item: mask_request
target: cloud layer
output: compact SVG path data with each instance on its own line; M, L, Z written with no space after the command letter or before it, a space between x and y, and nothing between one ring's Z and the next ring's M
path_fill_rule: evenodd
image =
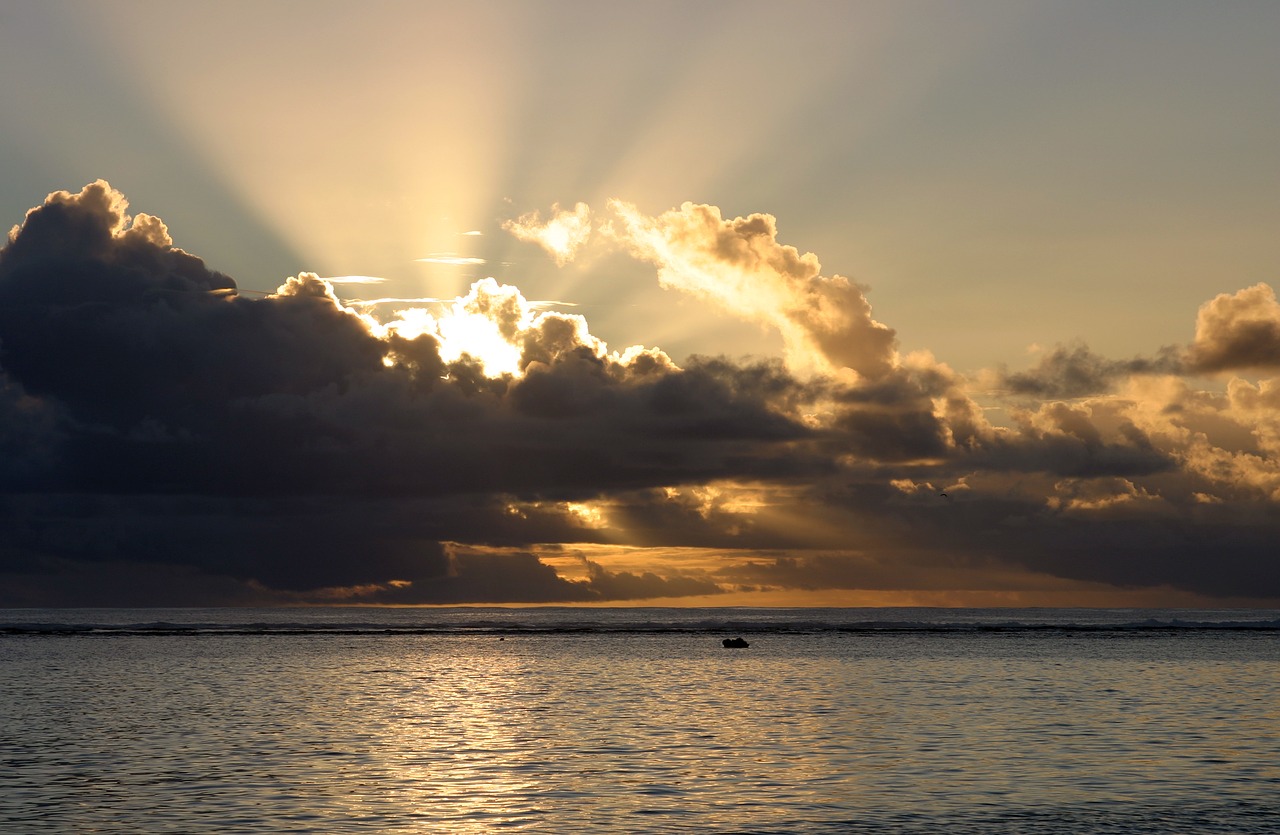
M1224 375L1280 366L1280 306L1266 284L1213 298L1200 309L1193 345L1160 349L1153 359L1108 360L1080 345L1056 349L1032 369L970 382L927 353L903 354L855 281L823 275L817 258L781 243L771 215L725 219L715 207L690 204L654 217L616 201L604 234L592 235L589 207L511 222L510 232L549 246L538 230L563 225L549 250L563 262L592 240L611 241L655 267L659 281L783 335L783 359L671 358L654 346L610 351L581 316L541 310L514 288L486 278L443 309L404 305L379 319L341 301L331 282L303 272L263 299L238 294L235 282L176 247L157 217L128 215L124 197L100 180L76 194L55 192L11 231L0 267L0 605L336 602L426 603L623 601L830 590L873 591L932 601L1280 600L1280 566L1273 552L1280 525L1280 381ZM994 403L1009 415L997 424L985 417ZM559 549L590 549L566 563ZM1208 389L1193 384L1205 375L1220 375ZM669 557L700 553L697 565Z

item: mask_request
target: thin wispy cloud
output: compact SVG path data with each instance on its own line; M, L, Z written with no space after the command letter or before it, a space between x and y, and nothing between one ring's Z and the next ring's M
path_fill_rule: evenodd
M383 297L374 299L343 299L345 304L355 307L370 307L382 305L401 304L407 305L428 304L439 304L448 303L453 300L434 297Z
M388 281L386 278L360 275L347 275L343 276L336 276L324 277L331 284L342 285L346 284L367 285L372 285L384 283Z
M457 266L462 266L481 265L486 263L486 259L470 256L464 256L454 253L434 253L421 258L415 259L415 262Z
M383 305L423 305L452 304L458 300L454 298L424 297L385 297L376 299L343 299L344 304L355 307L371 307ZM578 303L554 300L529 300L525 303L532 309L547 309L559 307L578 307Z

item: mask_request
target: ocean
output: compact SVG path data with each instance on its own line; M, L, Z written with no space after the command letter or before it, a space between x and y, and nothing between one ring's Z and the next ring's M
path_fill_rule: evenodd
M0 610L0 833L484 833L501 831L615 833L1280 833L1280 610L636 609L522 608L308 609ZM731 637L744 637L747 648L724 648Z

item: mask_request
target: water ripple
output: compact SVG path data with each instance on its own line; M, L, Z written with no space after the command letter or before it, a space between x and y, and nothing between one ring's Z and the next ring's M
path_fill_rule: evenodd
M1280 649L1267 634L1204 631L1124 640L1108 634L1057 638L1040 633L859 634L779 634L753 640L750 652L725 653L715 634L542 634L501 642L484 635L343 635L0 637L0 831L9 832L452 832L531 831L771 833L1036 833L1280 832Z

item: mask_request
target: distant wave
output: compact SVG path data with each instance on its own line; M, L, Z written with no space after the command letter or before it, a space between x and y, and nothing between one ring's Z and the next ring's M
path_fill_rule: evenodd
M1076 609L993 610L914 609L576 609L558 608L496 609L455 609L87 610L0 610L0 635L96 636L237 635L428 635L738 633L765 634L878 633L1016 633L1039 632L1088 633L1148 633L1202 631L1280 631L1280 610L1098 610Z

